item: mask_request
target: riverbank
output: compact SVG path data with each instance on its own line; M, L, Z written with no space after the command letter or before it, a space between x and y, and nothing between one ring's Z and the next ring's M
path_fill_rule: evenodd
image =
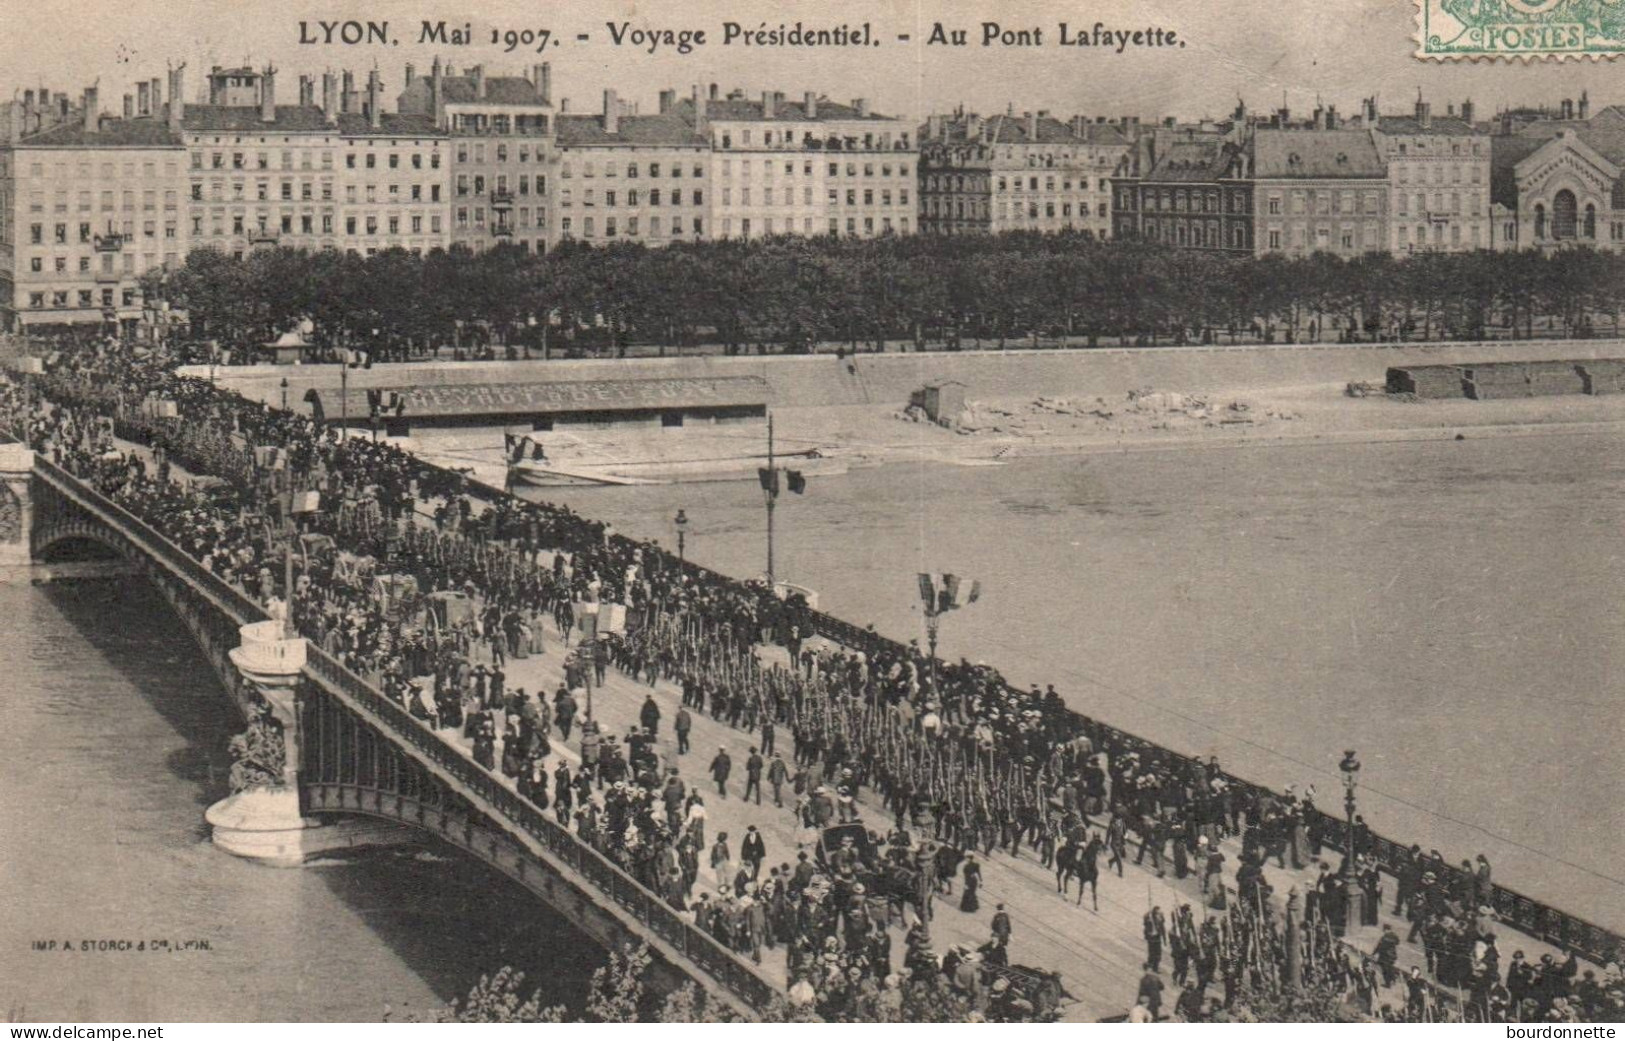
M1152 348L824 357L638 359L621 361L435 362L351 370L351 388L672 377L758 375L768 382L781 453L814 451L857 467L917 458L954 465L993 465L1021 456L1165 450L1174 448L1446 439L1605 429L1625 421L1625 398L1572 396L1494 401L1407 401L1379 395L1354 399L1344 392L1350 383L1380 383L1394 365L1625 356L1625 341L1593 340L1390 345ZM664 480L707 480L749 472L739 461L766 450L761 424L701 425L678 430L625 427L559 430L538 435L552 457L564 465L640 474L653 461ZM402 444L444 465L473 468L483 480L502 485L503 426L449 428L418 427ZM303 411L305 390L337 391L340 371L334 366L261 366L215 370L214 379L251 397ZM962 382L972 429L953 430L900 418L914 389L936 379ZM194 366L189 373L207 378L208 369Z

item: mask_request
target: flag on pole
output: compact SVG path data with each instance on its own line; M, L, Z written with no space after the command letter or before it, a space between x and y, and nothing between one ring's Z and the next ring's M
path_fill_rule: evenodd
M918 573L919 588L922 602L934 613L941 613L968 605L979 599L980 591L979 581L965 579L957 575L945 573Z

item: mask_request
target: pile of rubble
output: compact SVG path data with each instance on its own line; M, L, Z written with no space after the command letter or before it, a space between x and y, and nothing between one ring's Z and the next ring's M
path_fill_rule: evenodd
M990 434L1033 436L1070 429L1108 427L1117 431L1189 429L1194 426L1212 427L1253 425L1271 420L1293 420L1301 417L1291 411L1271 408L1259 409L1245 401L1234 400L1221 404L1199 395L1145 388L1127 391L1124 403L1114 405L1101 396L1077 398L1042 396L1025 403L1004 407L971 400L943 426L961 435ZM893 415L900 420L918 423L933 422L923 408L913 405Z

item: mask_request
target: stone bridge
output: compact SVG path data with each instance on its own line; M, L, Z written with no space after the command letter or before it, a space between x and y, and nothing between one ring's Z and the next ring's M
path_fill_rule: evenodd
M426 833L475 857L529 889L606 947L645 942L653 953L661 986L692 982L750 1019L782 990L770 978L675 913L662 899L424 726L371 684L304 639L288 637L279 621L149 526L66 471L17 445L0 445L0 568L110 560L146 577L172 605L246 719L273 716L285 748L280 783L262 784L229 796L208 810L216 846L274 864L297 864L312 854L344 847L410 840Z

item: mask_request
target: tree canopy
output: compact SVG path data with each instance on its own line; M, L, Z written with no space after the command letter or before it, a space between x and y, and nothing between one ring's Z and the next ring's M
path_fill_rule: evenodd
M195 333L233 347L262 343L306 319L321 346L365 346L380 352L463 342L530 342L550 333L554 346L612 353L632 342L667 347L709 342L733 350L804 351L819 343L862 345L894 341L988 346L1071 338L1079 342L1210 343L1341 339L1382 340L1585 334L1604 326L1616 332L1625 296L1625 256L1577 247L1547 254L1478 252L1341 258L1336 255L1233 257L1136 242L1100 241L1084 233L1011 233L967 237L775 238L675 244L657 249L631 242L598 247L569 242L542 256L509 245L476 254L460 246L422 256L395 249L369 255L272 249L237 257L206 249L193 250L182 268L148 280L148 290L189 313Z

